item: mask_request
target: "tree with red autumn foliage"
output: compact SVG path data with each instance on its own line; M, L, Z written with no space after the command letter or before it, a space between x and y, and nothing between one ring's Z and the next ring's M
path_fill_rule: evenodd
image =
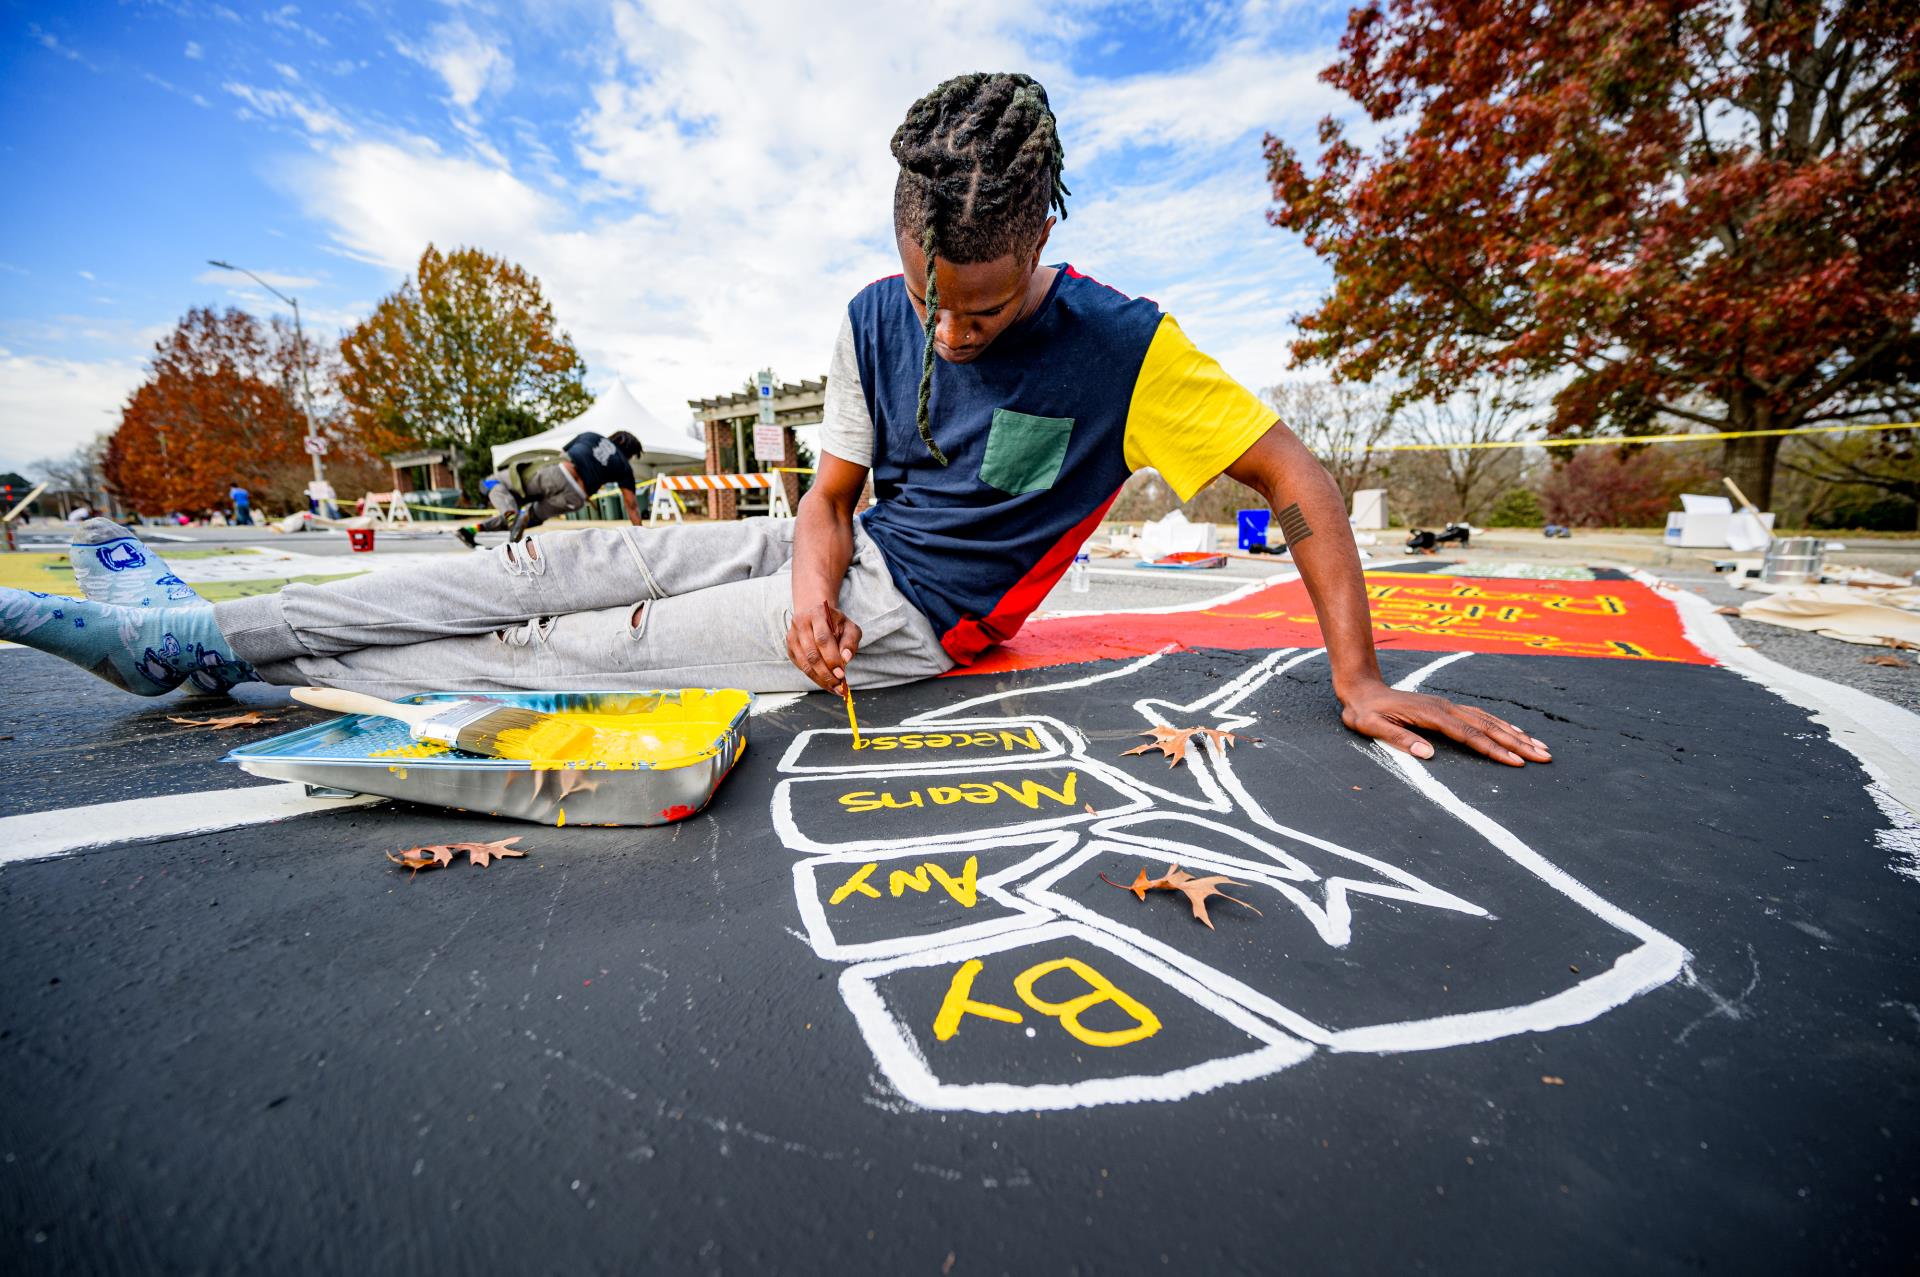
M1486 371L1548 378L1560 383L1549 430L1647 432L1661 417L1747 433L1920 409L1920 130L1920 44L1912 5L1894 0L1376 0L1351 11L1340 59L1322 78L1351 95L1383 132L1366 148L1330 119L1320 126L1325 149L1313 171L1282 141L1266 139L1274 225L1297 233L1334 268L1333 290L1301 323L1296 357L1329 360L1343 377L1400 376L1406 398L1444 398ZM1778 436L1727 440L1722 467L1758 503L1769 501Z
M255 492L256 498L289 505L311 471L302 442L308 428L298 400L298 350L292 330L276 321L267 325L244 311L194 308L156 345L147 379L133 392L107 445L102 467L108 484L126 506L141 513L195 512L226 506L229 488L237 482Z
M593 401L584 384L585 365L568 334L559 325L536 277L516 264L469 247L442 252L429 243L414 273L341 340L338 388L355 433L383 449L449 447L468 457L486 458L488 444L551 428L582 413ZM497 434L502 421L523 418L527 429Z

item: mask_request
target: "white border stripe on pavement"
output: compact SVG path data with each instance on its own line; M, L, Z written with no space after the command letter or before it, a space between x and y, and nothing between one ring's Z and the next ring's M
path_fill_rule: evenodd
M89 847L209 832L368 804L381 799L365 796L341 799L309 797L300 782L183 793L47 811L0 818L0 865L56 857Z

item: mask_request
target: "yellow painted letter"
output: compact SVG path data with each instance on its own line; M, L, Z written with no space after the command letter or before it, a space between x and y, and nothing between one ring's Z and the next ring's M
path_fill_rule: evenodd
M933 876L957 903L968 909L974 907L977 900L977 856L969 856L965 862L961 877L957 881L936 864L927 861L922 867L925 872Z
M1037 810L1039 806L1039 796L1043 794L1066 806L1073 806L1078 772L1069 772L1061 790L1057 791L1047 787L1034 780L1023 780L1018 790L1004 781L995 781L994 785L1017 802L1031 809Z
M974 980L983 967L981 960L973 959L966 962L956 970L933 1026L936 1038L941 1041L948 1041L955 1035L964 1016L970 1014L1011 1024L1022 1024L1023 1018L1019 1012L995 1005L972 1000L970 995Z
M1076 959L1067 957L1035 965L1016 976L1013 982L1016 992L1034 1010L1058 1019L1063 1029L1086 1045L1104 1047L1122 1046L1153 1036L1163 1026L1149 1009L1115 986L1097 971ZM1035 994L1033 987L1037 980L1056 970L1068 970L1087 984L1090 992L1064 1002L1045 1002ZM1136 1022L1132 1028L1109 1031L1092 1030L1082 1025L1078 1017L1103 1002L1111 1002Z
M837 905L856 892L878 899L880 892L864 880L877 868L877 863L870 862L863 866L834 891L829 900L830 905Z

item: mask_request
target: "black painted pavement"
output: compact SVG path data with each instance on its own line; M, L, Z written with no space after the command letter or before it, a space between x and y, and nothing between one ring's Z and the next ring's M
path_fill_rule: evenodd
M1553 745L1552 766L1511 771L1443 750L1432 774L1543 856L1691 954L1685 973L1586 1023L1438 1050L1384 1054L1316 1050L1291 1067L1182 1100L989 1115L915 1109L886 1084L836 984L851 963L815 957L796 904L794 862L768 825L780 758L798 731L845 727L839 704L821 695L753 720L751 749L708 812L672 828L553 830L390 805L0 868L0 1268L10 1272L803 1271L1079 1272L1288 1270L1765 1271L1911 1268L1919 1236L1920 884L1897 874L1858 766L1799 711L1726 670L1636 663L1478 655L1434 673L1429 689L1479 699ZM1333 948L1273 889L1246 892L1260 918L1217 903L1210 933L1164 892L1142 903L1091 878L1128 880L1142 861L1114 853L1054 889L1341 1028L1549 998L1624 952L1619 931L1549 891L1358 748L1333 717L1322 664L1309 661L1261 690L1234 771L1280 822L1377 857L1484 908L1488 917L1354 895L1352 942ZM0 656L13 810L45 810L49 759L90 802L240 782L213 760L230 740L161 734L154 706L83 688L34 652ZM1127 1071L1031 1011L1020 1026L970 1015L944 1044L931 1033L952 965L903 969L886 994L935 1071L956 1082L1064 1082ZM1246 653L1169 657L1147 685L1017 697L993 712L1054 714L1090 733L1095 755L1155 784L1195 783L1153 758L1124 758L1136 695L1192 700L1246 670ZM1241 1047L1247 1036L1175 996L1138 994L1165 1013L1141 1066L1154 1071ZM959 698L1097 672L1083 667L862 694L862 724L873 729ZM382 854L417 842L523 834L528 859L408 878ZM952 896L905 891L917 927L951 925ZM1022 1009L991 959L973 996ZM1139 991L1126 963L1081 951L1106 977ZM1056 1001L1084 988L1062 973L1035 987ZM1134 1022L1107 1004L1087 1024L1112 1033ZM1430 658L1389 654L1394 678ZM808 828L845 832L831 805Z

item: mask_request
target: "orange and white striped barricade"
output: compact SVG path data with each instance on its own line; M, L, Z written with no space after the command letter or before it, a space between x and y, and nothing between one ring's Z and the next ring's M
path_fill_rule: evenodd
M654 496L649 520L680 521L681 515L680 505L672 493L684 491L710 492L767 490L769 497L769 517L789 518L793 516L780 475L772 472L680 475L661 475L654 480Z

